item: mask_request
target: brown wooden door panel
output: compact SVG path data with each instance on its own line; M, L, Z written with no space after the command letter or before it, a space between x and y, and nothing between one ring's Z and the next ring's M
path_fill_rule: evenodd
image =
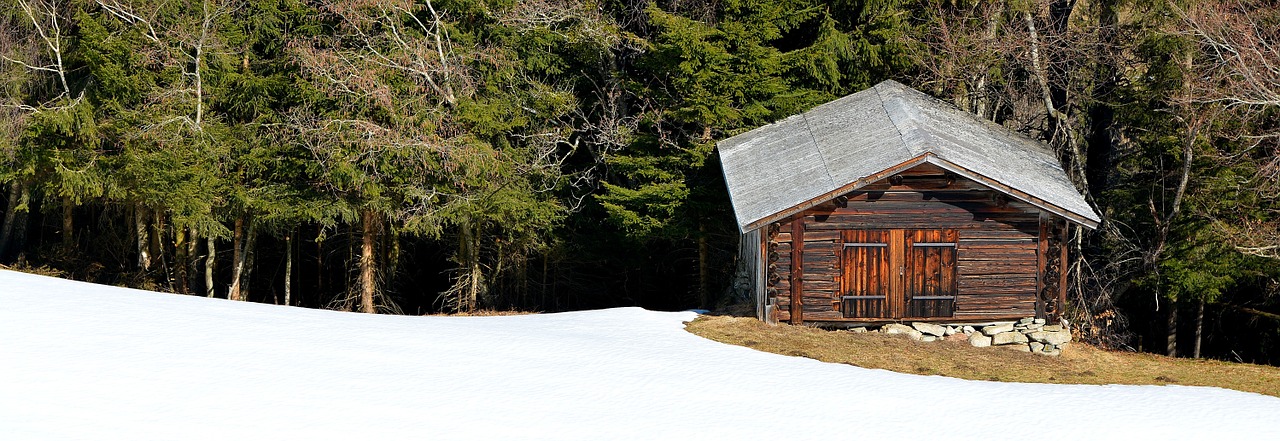
M889 262L890 252L888 230L847 230L842 232L843 246L842 296L841 300L844 317L887 318L892 316L889 298Z
M955 278L957 235L955 230L909 230L906 235L907 241L905 245L906 263L905 268L907 285L904 290L905 317L950 317L954 315L956 284Z

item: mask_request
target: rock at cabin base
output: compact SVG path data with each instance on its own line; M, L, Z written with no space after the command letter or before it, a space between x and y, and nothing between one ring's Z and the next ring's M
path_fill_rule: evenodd
M1044 325L1046 322L1046 320L1041 318L1036 318L1038 319L1034 319L1033 323L1039 325Z
M946 328L935 324L920 322L913 322L911 326L922 333L937 337L946 336Z
M967 325L962 328L962 331L966 334L971 334L975 332L976 330L973 326L969 326Z
M1034 320L1034 318L1023 318L1018 321L1019 326L1020 325L1024 325L1031 324Z
M1036 352L1040 351L1045 348L1045 344L1040 342L1034 341L1033 341L1029 343L1029 345L1030 349L1034 352Z
M931 335L923 335L920 339L920 341L925 342L932 342L936 341L940 338L939 337Z
M985 334L975 332L969 335L968 340L971 345L975 347L986 347L991 346L992 342L992 337L984 335Z
M1055 332L1040 331L1029 334L1029 337L1033 340L1047 344L1057 346L1069 342L1071 339L1070 331L1062 330Z
M992 344L997 345L1013 344L1017 343L1026 344L1029 340L1027 336L1019 332L1005 332L992 336Z
M946 326L944 332L945 336L950 336L955 334L958 332L956 328L951 326Z
M982 328L982 333L991 336L998 334L1012 331L1014 326L1012 323L1007 323L1003 324L1000 324L988 326Z
M896 323L891 323L885 325L881 327L881 332L888 334L906 334L912 332L919 332L908 326Z
M1047 325L1043 327L1044 332L1045 331L1052 332L1057 332L1063 330L1063 329L1062 325Z
M863 327L857 327L849 329L850 332L855 333L864 333L868 332L867 328Z

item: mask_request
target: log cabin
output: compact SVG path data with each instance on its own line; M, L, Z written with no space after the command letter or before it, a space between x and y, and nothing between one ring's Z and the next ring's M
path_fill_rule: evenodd
M844 324L913 321L979 323L1029 317L1058 320L1066 303L1069 237L1072 227L1096 229L1101 219L1066 175L1055 153L1048 146L891 80L783 120L718 142L717 149L741 236L740 251L760 319L769 322Z

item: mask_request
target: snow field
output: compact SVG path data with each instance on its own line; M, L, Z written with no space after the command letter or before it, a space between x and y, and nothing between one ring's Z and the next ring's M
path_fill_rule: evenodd
M0 270L0 440L549 439L921 439L958 439L1036 437L1055 439L1280 439L1280 398L1214 388L1169 386L1083 386L983 382L895 373L770 354L702 339L682 330L692 312L654 312L636 308L503 317L426 317L369 315L236 302L108 287Z

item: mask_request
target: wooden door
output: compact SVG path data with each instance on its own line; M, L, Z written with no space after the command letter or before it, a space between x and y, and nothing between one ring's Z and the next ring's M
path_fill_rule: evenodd
M890 299L890 278L897 273L891 270L890 257L890 230L847 230L842 232L844 242L842 282L843 292L841 308L845 317L886 318L893 317Z
M906 233L905 255L906 254L904 299L906 310L905 317L950 317L954 315L954 310L956 287L956 230L913 230Z
M911 318L950 317L954 315L955 290L956 234L954 230L846 230L842 234L844 240L841 308L844 316L850 318Z

